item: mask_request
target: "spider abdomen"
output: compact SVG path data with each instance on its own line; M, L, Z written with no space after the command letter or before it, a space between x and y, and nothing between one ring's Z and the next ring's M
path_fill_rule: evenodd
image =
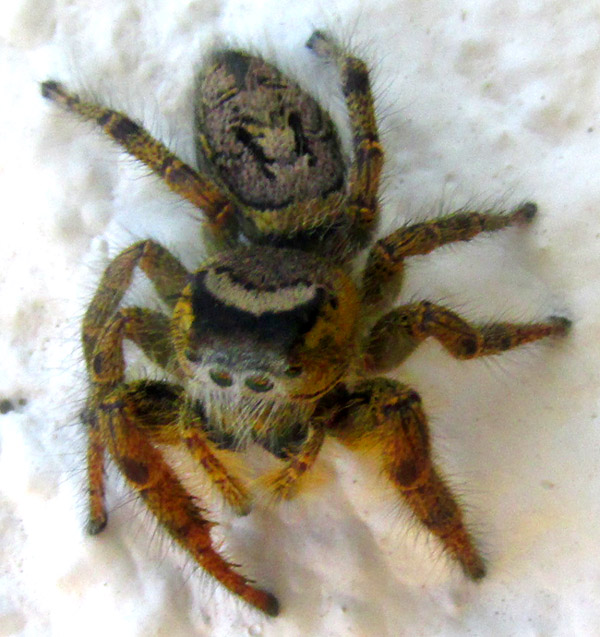
M257 210L276 210L284 208L295 201L321 197L342 189L345 176L345 166L342 156L339 139L332 121L316 100L280 71L259 57L244 52L228 50L215 54L212 65L199 77L197 89L196 123L199 138L198 160L201 165L209 159L220 178L242 203Z
M313 231L342 220L342 205L346 178L346 167L338 135L330 117L313 97L275 67L259 57L241 51L227 50L215 54L211 63L197 80L195 116L198 163L226 188L237 201L239 212L238 223L246 236L259 241L287 240L291 234L308 232L312 240L319 237Z

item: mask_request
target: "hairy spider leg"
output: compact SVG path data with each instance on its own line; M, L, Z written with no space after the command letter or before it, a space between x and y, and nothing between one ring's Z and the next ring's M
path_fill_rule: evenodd
M353 157L348 178L348 194L346 205L348 212L355 220L357 232L366 236L376 220L378 211L378 189L384 158L383 148L380 144L373 97L367 65L359 58L348 55L331 39L320 31L316 31L307 42L307 47L314 51L318 56L336 62L340 71L342 89L348 110L352 135Z
M191 555L198 564L233 593L261 611L273 616L278 614L279 605L277 600L271 593L255 588L248 579L235 571L232 564L226 561L215 548L210 532L214 524L205 517L204 513L181 483L158 449L152 443L152 436L148 434L149 424L148 415L153 419L150 425L159 424L157 439L164 442L167 436L164 432L178 427L179 411L177 403L180 389L171 387L165 384L158 390L149 383L121 384L97 405L96 411L99 430L108 449L128 483L140 496L148 508L175 541ZM169 400L168 393L174 397Z
M41 84L42 95L83 118L97 123L107 135L123 147L125 151L139 160L160 177L172 191L189 201L202 210L210 225L217 231L224 231L234 212L233 205L222 190L208 177L199 173L176 156L163 144L154 138L141 126L122 113L82 100L76 95L68 92L63 85L55 81L49 80Z
M138 265L152 282L159 296L169 308L173 308L187 281L188 272L170 252L154 241L145 240L134 244L117 256L106 268L93 298L84 316L82 327L82 336L85 359L89 371L92 365L92 356L98 340L110 319L114 315L131 283L135 269ZM156 316L152 322L160 320Z
M97 536L106 526L108 517L105 502L106 492L104 466L105 445L103 441L95 405L91 405L88 397L88 405L82 415L82 420L86 428L87 441L86 462L88 482L88 521L86 527L88 534Z
M381 450L384 471L399 494L419 521L434 535L439 538L448 554L460 563L466 575L475 580L482 578L485 574L484 562L464 524L462 511L453 494L431 461L427 420L418 394L408 386L383 378L377 378L360 383L349 392L343 419L327 432L352 449L369 445Z
M88 440L87 463L89 491L89 512L88 533L97 534L106 527L107 517L105 505L104 454L106 442L99 425L98 414L99 405L122 381L125 367L120 343L123 337L133 341L145 351L158 365L163 361L170 363L173 357L173 352L166 333L157 333L157 328L164 324L165 317L159 313L139 308L124 308L114 313L113 318L87 358L88 368L92 386L82 418L87 430ZM116 345L116 350L111 350L108 345Z
M532 221L537 211L537 206L533 203L528 202L507 213L499 213L468 211L459 211L441 218L414 224L401 228L376 242L370 251L363 277L363 301L367 304L379 303L384 296L385 286L402 273L405 258L416 255L424 255L445 244L460 241L468 241L483 232L497 231L513 225L522 225Z
M213 523L206 519L157 448L152 443L171 444L182 439L193 456L224 493L241 488L241 498L246 497L242 486L227 473L226 469L214 455L200 428L199 418L191 419L189 411L182 411L183 389L161 382L138 381L128 384L123 382L125 363L123 352L123 340L127 338L138 342L140 337L135 334L143 329L138 308L122 308L115 313L96 345L91 368L92 393L88 408L95 426L95 434L111 455L129 484L140 496L159 522L180 546L190 553L197 563L230 590L267 614L278 614L278 601L269 593L255 588L226 561L214 548L210 533ZM99 530L97 521L91 520L90 527L94 532ZM99 472L99 467L92 467L90 479ZM188 415L188 421L182 420L181 414Z
M230 471L214 452L208 437L205 432L206 418L203 410L200 405L188 403L182 411L179 423L179 432L178 441L183 441L195 462L204 469L210 480L217 488L229 506L239 515L247 515L251 509L251 497L247 489L241 481L236 477Z
M117 309L131 282L134 270L139 265L154 282L159 295L167 305L172 307L187 277L187 271L166 249L152 241L144 241L130 247L109 264L102 277L98 288L84 316L82 327L82 339L85 361L91 378L94 373L94 367L102 365L102 357L109 354L102 352L95 356L97 343ZM87 464L89 491L89 514L88 531L92 534L99 533L106 525L104 465L104 443L101 436L95 411L97 404L121 380L118 373L110 386L105 383L102 392L97 387L89 397L82 417L88 435ZM127 324L129 328L129 337L141 347L149 357L163 367L173 356L172 348L167 338L168 331L160 334L166 319L156 312L132 309Z
M301 479L312 467L318 456L325 438L325 427L323 422L313 420L309 425L308 435L298 452L288 454L285 466L263 476L259 482L271 492L276 499L291 499L297 494Z
M158 365L181 376L174 367L175 353L169 335L169 319L161 313L135 307L116 309L130 283L136 266L140 266L152 282L163 301L172 309L187 279L187 271L171 254L155 242L148 240L134 245L117 256L106 269L96 294L84 319L84 341L87 345L86 359L92 384L92 389L85 415L89 435L88 456L88 471L90 487L90 532L97 533L107 524L104 497L103 451L107 442L99 427L97 413L106 397L123 382L125 367L122 346L123 338L133 341ZM154 441L169 445L183 440L194 460L203 468L231 506L240 514L249 511L249 497L243 485L229 473L212 451L208 442L201 432L203 425L200 406L196 409L187 409L179 423L178 435L170 434L167 425L152 429ZM149 402L139 383L135 386L138 393L141 427L146 422L152 422L152 411L142 407ZM98 316L105 325L101 329L97 322Z
M551 336L564 336L572 323L564 317L549 317L547 321L527 324L521 323L492 323L481 325L473 325L445 307L425 301L400 306L384 315L374 326L369 336L366 351L366 366L373 371L383 371L395 367L408 357L419 344L428 337L435 337L454 358L465 359L498 354L521 345Z

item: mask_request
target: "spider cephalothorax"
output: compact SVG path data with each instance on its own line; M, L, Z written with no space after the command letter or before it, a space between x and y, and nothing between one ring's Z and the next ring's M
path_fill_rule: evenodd
M212 543L209 522L163 456L160 445L183 445L237 513L248 513L252 500L245 484L228 465L223 449L242 451L250 442L259 444L284 462L264 483L279 497L291 497L316 459L326 435L350 447L378 447L384 472L408 506L473 580L485 575L484 564L463 521L461 509L431 460L427 422L418 393L400 382L372 375L399 365L426 337L434 337L457 359L491 355L547 336L565 334L570 322L560 316L532 324L493 323L474 326L447 308L422 300L386 311L385 305L408 257L427 253L448 242L467 241L480 233L530 223L537 207L529 202L508 212L461 211L445 217L403 227L372 245L361 280L353 275L352 259L371 236L377 217L377 195L383 153L379 142L367 67L318 31L307 44L317 55L338 65L350 121L353 157L346 166L333 122L314 99L276 68L257 56L236 50L216 53L197 81L195 110L198 170L186 165L136 123L121 114L79 99L53 80L42 84L42 95L101 126L106 133L160 176L167 186L202 209L219 250L192 274L164 247L148 239L125 250L108 265L84 318L81 337L91 386L84 418L87 431L91 534L103 530L107 517L104 500L104 454L107 450L122 473L170 535L204 568L233 592L268 614L276 615L280 606L273 595L257 588L220 555ZM121 304L137 267L147 275L170 314ZM126 380L123 340L133 341L165 373L160 380Z
M345 272L313 254L288 249L241 247L224 253L212 259L191 276L174 309L172 334L180 368L185 373L190 395L201 397L214 426L239 439L239 444L258 430L267 430L272 437L299 424L306 425L318 398L326 393L346 375L354 353L359 300L356 288Z

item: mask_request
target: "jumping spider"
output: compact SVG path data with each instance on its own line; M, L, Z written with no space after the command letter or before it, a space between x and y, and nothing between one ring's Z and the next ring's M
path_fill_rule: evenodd
M337 64L350 121L353 159L346 166L335 126L327 113L297 84L261 58L236 49L217 52L197 79L194 116L198 170L187 165L125 115L84 101L53 80L42 83L43 96L98 125L121 146L161 177L170 189L199 207L220 250L193 273L188 272L171 253L153 240L138 241L109 263L83 320L82 339L90 386L84 420L88 437L89 533L99 533L108 522L104 499L104 454L107 450L124 477L172 538L229 590L268 615L277 615L280 604L272 594L257 588L215 550L209 529L213 526L163 457L158 445L183 445L237 513L247 513L252 500L246 486L227 465L222 449L241 451L251 442L263 447L284 462L265 482L279 498L293 497L302 476L314 463L326 435L352 448L375 444L380 451L384 473L416 516L474 581L485 575L484 563L465 525L460 506L431 460L427 421L419 395L401 382L371 375L399 365L426 337L435 337L452 356L464 359L495 354L552 335L565 335L570 323L560 316L532 324L493 323L475 326L443 306L423 300L384 311L392 290L396 290L406 257L425 254L442 245L511 226L529 224L537 209L531 202L506 213L462 211L437 219L405 226L372 244L360 283L352 276L352 261L371 239L378 216L378 187L383 160L367 66L318 31L306 43L317 56ZM174 380L125 380L124 340L132 341ZM139 266L173 316L137 307L122 307L122 300Z

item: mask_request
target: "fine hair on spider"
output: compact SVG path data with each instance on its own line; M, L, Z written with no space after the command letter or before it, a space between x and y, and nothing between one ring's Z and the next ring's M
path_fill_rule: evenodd
M405 225L373 243L379 212L379 193L383 156L367 64L319 30L305 44L318 59L336 65L348 115L352 155L347 161L332 118L305 89L260 56L233 48L214 52L195 81L194 106L195 167L184 162L127 115L81 99L53 79L42 83L43 96L82 118L96 123L115 142L159 176L169 189L201 210L214 252L192 273L160 243L146 238L125 249L108 264L82 320L82 338L89 388L83 419L86 433L90 534L100 533L107 523L104 465L106 453L157 522L197 564L251 606L271 616L279 614L279 599L254 584L222 556L210 533L214 524L180 480L161 450L166 445L184 449L200 472L204 472L235 513L247 514L253 504L249 487L228 462L229 452L240 453L250 444L262 447L282 462L262 482L279 500L293 497L328 436L351 449L371 448L377 451L383 471L398 497L473 581L485 576L485 564L464 520L463 511L433 460L427 418L419 393L407 385L381 374L398 367L427 337L433 337L458 360L494 355L541 338L566 335L571 321L558 315L533 323L472 323L441 304L419 299L393 308L406 257L428 254L437 247L513 226L527 226L536 215L537 205L527 202L511 210L462 210L431 220ZM147 309L123 301L138 268L151 281L164 309ZM157 379L128 377L124 349L126 341L132 341L165 375ZM355 274L354 259L368 249L362 274Z

